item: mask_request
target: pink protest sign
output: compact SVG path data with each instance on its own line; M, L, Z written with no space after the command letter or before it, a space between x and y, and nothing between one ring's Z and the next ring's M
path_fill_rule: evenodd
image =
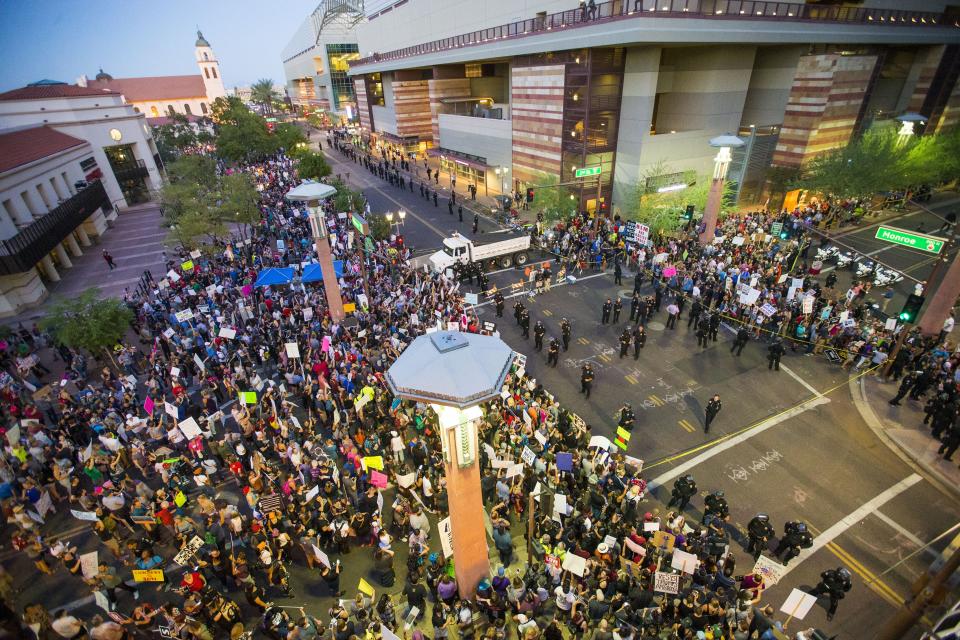
M245 297L249 297L251 295L252 291L252 286L248 284L243 287L242 288L242 293Z
M331 344L331 340L329 336L323 336L321 348L323 352L329 352Z
M370 484L376 487L381 488L385 488L387 485L387 476L379 471L372 470L370 476Z
M663 271L663 275L666 277L671 277L675 275L676 275L677 271L675 267L671 266L670 267L666 267Z
M154 409L154 404L153 400L149 397L147 397L144 402L143 406L146 412L150 415L152 415L153 407Z

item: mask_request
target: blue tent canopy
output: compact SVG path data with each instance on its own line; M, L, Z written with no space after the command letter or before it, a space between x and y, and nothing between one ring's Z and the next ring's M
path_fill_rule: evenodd
M322 280L322 274L320 265L317 263L310 263L303 270L302 282L306 283L313 282L317 282ZM343 260L333 260L334 271L337 278L343 277Z
M260 272L254 286L261 287L288 284L293 280L293 269L288 267L286 268L268 268Z

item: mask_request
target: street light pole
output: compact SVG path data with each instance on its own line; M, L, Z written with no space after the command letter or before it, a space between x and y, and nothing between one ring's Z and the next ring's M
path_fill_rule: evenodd
M740 147L745 144L743 140L731 134L726 134L709 140L710 146L718 148L718 152L714 160L715 164L713 176L703 216L704 229L699 238L701 244L712 244L721 205L724 184L732 157L731 149Z

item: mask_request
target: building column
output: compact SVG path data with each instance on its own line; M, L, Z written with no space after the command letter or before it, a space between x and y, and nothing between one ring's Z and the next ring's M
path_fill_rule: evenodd
M945 274L939 283L930 282L930 286L937 286L921 315L919 326L922 333L928 336L937 336L941 331L944 323L952 311L960 293L960 258L954 257Z
M78 235L80 240L80 244L84 247L91 247L92 243L89 236L82 226L77 227L76 231Z
M50 281L57 282L61 280L60 276L55 267L52 260L49 255L45 255L41 260L39 264Z
M54 249L57 255L61 265L65 268L71 268L73 265L62 243L58 243Z
M70 232L65 239L65 241L70 252L74 257L79 257L83 255L79 245L75 237Z

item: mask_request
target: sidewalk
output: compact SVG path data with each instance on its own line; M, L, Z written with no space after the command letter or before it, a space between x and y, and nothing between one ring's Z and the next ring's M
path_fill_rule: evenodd
M838 228L825 229L824 234L828 237L836 239L880 224L889 223L922 210L920 207L911 204L900 210L892 209L880 210L862 219L861 223L853 225L848 224ZM941 191L932 195L930 201L921 204L923 208L934 209L938 207L949 207L960 203L960 193L953 191Z
M917 401L904 398L899 406L892 406L887 402L897 394L898 384L893 382L886 383L877 377L867 375L849 383L854 403L862 418L882 441L939 483L942 488L960 496L960 454L955 454L953 461L945 461L937 452L941 443L932 437L929 426L923 424L924 415L923 408L925 400Z

